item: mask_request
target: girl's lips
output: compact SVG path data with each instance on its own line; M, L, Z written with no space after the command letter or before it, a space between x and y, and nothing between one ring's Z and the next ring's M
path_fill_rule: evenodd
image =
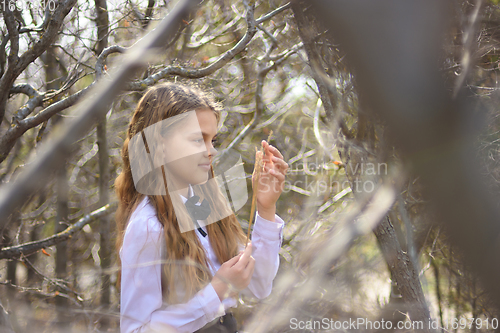
M210 170L210 164L199 164L198 166L206 170L206 171Z

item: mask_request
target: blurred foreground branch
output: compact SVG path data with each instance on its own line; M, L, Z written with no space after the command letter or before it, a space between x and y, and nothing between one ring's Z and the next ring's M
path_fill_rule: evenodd
M263 304L255 313L252 320L244 330L255 333L272 331L273 327L289 323L290 319L299 311L301 305L314 295L318 287L322 285L324 279L328 279L328 273L337 260L349 249L355 239L372 231L375 226L381 221L395 202L397 190L395 185L385 183L375 190L373 194L364 201L356 203L355 207L346 214L339 223L341 229L333 228L325 234L321 241L314 238L309 241L299 265L301 269L288 271L280 276L275 280L275 295L267 304ZM301 282L301 274L306 275L306 280Z
M500 306L500 261L500 234L498 196L489 191L476 163L471 163L471 157L476 156L477 149L474 145L479 131L475 127L481 120L480 104L463 88L454 98L445 84L439 65L443 58L442 50L451 22L449 2L432 1L334 2L322 0L315 0L316 14L346 52L348 60L353 69L361 100L367 111L381 118L387 126L391 144L396 147L408 171L417 176L424 187L424 194L437 221L443 223L452 241L461 251L467 264L477 272L492 299ZM466 82L466 78L460 77L459 83Z
M0 331L4 333L14 333L14 331L10 322L10 320L9 316L7 312L1 303L0 304Z

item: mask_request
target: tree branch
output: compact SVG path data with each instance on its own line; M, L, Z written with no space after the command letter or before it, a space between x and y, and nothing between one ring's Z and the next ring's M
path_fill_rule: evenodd
M22 256L27 256L47 247L60 243L69 239L77 232L81 230L86 225L100 218L113 212L117 208L117 203L110 203L81 218L80 220L66 229L50 237L44 239L10 247L0 248L0 259L8 259L19 258Z
M259 121L261 116L265 109L265 104L262 96L264 83L265 78L270 71L276 68L286 60L290 56L295 53L303 46L301 42L290 49L285 51L286 52L281 53L282 57L273 62L269 65L263 68L259 71L255 95L256 109L254 113L254 117L252 119L230 144L221 152L217 155L216 159L219 160L224 157L229 150L234 148L238 144L242 141L245 136L252 130L253 130Z
M13 127L10 127L4 135L0 139L0 163L4 161L19 137L20 137L28 130L35 127L51 118L55 114L77 103L90 89L94 84L93 82L92 84L78 92L64 99L52 104L35 115L20 121Z
M152 17L153 11L155 4L155 0L149 0L148 2L148 6L145 13L145 17L148 21L146 25L146 26L143 27L146 28L149 23L149 22Z
M97 15L96 20L98 40L97 45L97 54L101 53L108 45L109 23L107 4L106 0L95 0L95 3Z
M41 105L45 96L44 92L41 94L29 84L18 84L20 85L13 86L10 91L11 94L17 94L22 93L28 96L29 99L25 106L18 110L14 115L14 120L17 124L21 120L26 118L36 107Z
M16 77L15 74L15 68L19 60L18 56L19 46L19 33L17 29L16 22L13 13L8 8L8 6L0 6L3 14L5 23L8 31L8 37L4 38L1 46L6 47L6 41L10 39L10 51L7 60L7 69L2 69L3 76L0 79L0 124L2 123L5 113L5 109L9 91Z
M0 125L4 117L9 92L15 80L25 68L42 54L55 40L62 25L64 19L78 0L67 0L63 2L60 2L56 9L53 13L49 20L45 19L46 25L46 31L38 41L16 60L13 55L13 49L17 56L18 49L11 45L11 54L9 57L9 63L6 71L0 80ZM12 16L11 12L7 10L3 12L11 39L11 44L15 37L19 38L19 31L11 25L16 21ZM13 63L11 65L11 55Z
M250 5L245 0L245 5L247 9L246 17L247 25L247 30L243 38L232 48L222 55L213 63L204 68L198 69L184 68L177 66L170 66L154 74L143 80L130 83L126 85L126 90L138 91L145 90L148 86L152 86L160 80L171 75L175 75L187 78L201 78L210 75L224 66L239 53L243 51L250 42L255 34L256 30L256 25L254 17L254 4Z
M131 47L121 65L112 76L113 80L100 80L93 91L93 96L87 100L85 104L80 105L74 112L76 116L68 121L57 131L50 141L46 142L37 156L16 179L15 183L5 184L0 190L0 228L4 227L9 221L3 217L8 217L22 203L29 194L38 190L44 184L40 180L52 171L55 167L59 166L60 162L71 149L72 145L76 143L95 123L99 116L108 111L108 107L137 71L145 66L144 55L166 44L177 30L182 17L200 0L187 0L179 2L176 6L158 26ZM34 120L42 116L42 112L29 119ZM82 94L84 90L72 96L74 99L77 94Z
M309 62L309 65L312 71L312 75L317 85L326 114L328 120L330 124L334 124L335 119L333 102L328 93L328 83L324 81L325 76L320 74L324 74L321 58L316 49L312 38L314 34L311 30L310 23L304 13L302 4L297 1L291 5L297 25L299 34L301 39L304 44L304 48L307 54Z
M219 29L211 35L203 38L197 42L189 42L186 46L187 48L192 49L197 49L206 44L214 40L220 36L224 34L232 28L239 22L240 18L241 17L236 17L228 23L226 25Z
M110 54L117 53L123 53L128 49L120 46L114 45L115 46L110 46L103 49L96 62L96 68L95 68L97 75L98 78L102 77L104 69L104 63L107 58Z
M5 69L6 61L6 51L5 51L7 43L8 43L9 39L9 35L7 34L3 36L1 45L0 46L0 77L2 77L4 73Z
M12 67L13 70L19 60L18 56L19 48L19 33L14 15L10 10L5 10L3 13L5 22L8 32L10 43L10 50L8 58L8 67ZM7 9L9 8L4 8Z
M9 315L1 303L0 301L0 330L5 333L13 333L15 332L11 324L10 320Z
M276 15L287 9L291 8L291 3L288 3L262 16L256 20L256 24L261 24L261 23L270 19Z
M50 19L47 25L47 29L40 39L21 56L18 64L16 67L17 76L31 63L37 58L54 42L63 23L65 17L66 17L77 2L77 0L67 0L63 2L60 2Z

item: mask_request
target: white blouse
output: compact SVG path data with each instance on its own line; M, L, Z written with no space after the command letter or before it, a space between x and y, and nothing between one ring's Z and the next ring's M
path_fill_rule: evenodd
M195 294L193 298L183 304L167 305L162 299L161 276L161 253L164 240L163 227L156 217L156 212L146 195L132 214L126 229L120 255L122 264L121 275L121 296L120 319L121 333L140 332L194 332L213 320L225 314L228 308L236 306L236 298L226 298L221 302L211 283ZM276 214L274 223L263 218L257 213L252 236L253 257L255 258L255 268L250 284L243 292L260 299L267 297L271 293L272 282L276 275L279 265L279 252L282 240L283 220ZM221 266L209 242L209 236L203 237L196 229L195 231L206 252L212 277ZM182 196L184 201L188 200Z

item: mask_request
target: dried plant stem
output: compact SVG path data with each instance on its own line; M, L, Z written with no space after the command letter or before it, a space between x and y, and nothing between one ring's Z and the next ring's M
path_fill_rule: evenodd
M261 173L263 169L263 164L262 159L265 153L261 146L260 152L261 150L262 155L256 153L255 172L255 176L253 180L253 184L252 186L253 190L251 208L246 240L245 247L247 246L250 239L251 228L255 218L256 200L257 190L260 178ZM271 130L268 137L267 142L269 143L273 132ZM255 148L255 149L257 153L257 148Z
M256 200L257 188L259 180L262 167L262 160L261 155L256 155L255 170L255 176L253 180L253 189L252 200L251 209L248 228L246 241L245 246L246 247L250 238L251 228L254 218L255 212ZM257 148L255 148L255 149L257 153Z

